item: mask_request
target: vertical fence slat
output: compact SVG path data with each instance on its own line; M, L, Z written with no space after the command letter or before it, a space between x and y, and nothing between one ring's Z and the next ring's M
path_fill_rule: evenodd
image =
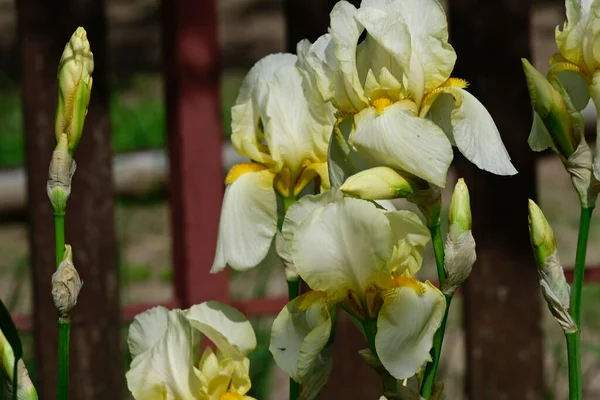
M71 372L70 397L76 399L117 399L122 397L124 386L120 340L119 293L114 224L114 209L108 104L109 98L107 79L106 25L104 17L104 2L100 0L55 3L38 0L24 0L17 2L22 75L22 82L28 180L28 211L33 273L35 334L37 362L40 381L40 398L50 399L55 397L56 372L56 314L52 302L50 286L51 275L55 271L53 220L46 194L46 181L49 162L54 145L53 123L57 99L56 73L59 59L65 44L78 26L85 26L96 59L93 92L83 136L75 156L78 164L66 219L66 239L73 247L75 264L85 284L74 312L71 340Z
M216 0L195 1L191 0L163 1L163 42L170 169L170 200L175 284L177 301L184 307L206 300L226 300L228 289L228 278L225 272L214 275L208 274L215 253L217 232L224 186L222 164L222 133L219 108L219 71Z
M519 174L511 178L498 177L482 171L463 161L459 163L459 169L470 187L473 211L474 234L477 242L478 261L466 286L464 303L467 339L467 391L470 399L541 399L543 394L541 314L538 278L529 243L527 223L527 199L535 197L535 156L527 144L532 114L520 58L530 56L529 37L531 1L517 0L488 1L468 0L453 0L450 4L451 41L458 55L457 67L454 75L470 81L469 91L479 98L493 116Z

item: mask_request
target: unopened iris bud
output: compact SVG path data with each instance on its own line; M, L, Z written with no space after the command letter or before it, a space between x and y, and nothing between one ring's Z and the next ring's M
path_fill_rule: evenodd
M405 198L413 194L415 190L413 180L388 167L374 167L376 168L367 169L349 177L340 188L340 191L347 195L367 200L382 200L400 198Z
M472 220L469 191L464 179L460 178L455 186L449 210L449 231L456 237L465 232L471 230Z
M14 389L12 386L14 381L14 368L15 358L13 349L1 330L0 331L0 368L5 378L10 393L12 393ZM19 359L17 366L17 399L22 400L37 400L38 398L37 393L33 385L23 360Z
M551 227L540 208L531 200L529 200L529 221L530 239L537 265L542 293L551 312L566 333L577 331L577 327L569 314L570 300L570 287L565 278L563 269L560 263L555 236Z
M65 47L60 62L58 72L58 103L55 122L55 134L58 142L63 133L67 135L69 154L73 153L79 142L83 129L92 87L92 75L94 67L94 61L85 29L79 26Z
M557 90L549 80L547 79L525 59L522 60L523 67L532 104L535 111L541 119L550 136L554 148L564 157L568 159L576 150L581 140L581 132L573 127L568 107L566 101L570 101L570 99L565 100L566 92ZM558 79L554 79L553 82L560 90L562 88Z
M57 270L52 277L52 294L55 306L61 319L69 319L71 311L77 303L77 299L83 283L73 263L71 246L66 244L63 259L59 265Z
M472 215L470 205L470 197L467 185L461 177L456 184L452 198L449 211L449 230L445 245L445 270L447 277L441 290L446 294L452 294L469 276L476 259L476 244L471 230L472 222Z
M76 168L76 164L68 150L68 139L66 134L62 134L53 153L50 165L47 186L47 194L53 208L55 214L64 214L66 208L66 204L71 192L71 181Z

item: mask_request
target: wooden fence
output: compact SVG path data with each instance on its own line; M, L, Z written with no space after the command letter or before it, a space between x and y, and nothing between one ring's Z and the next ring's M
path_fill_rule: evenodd
M84 136L76 155L78 164L67 222L67 236L75 249L75 262L85 283L73 322L71 398L79 400L122 398L125 389L120 325L152 305L140 304L120 308L114 215L106 68L106 24L103 0L17 0L28 179L28 207L34 300L34 316L16 318L21 329L34 329L41 399L54 397L56 377L56 319L50 296L50 278L54 270L52 214L45 192L47 170L54 143L53 124L56 101L56 67L65 42L79 24L86 27L95 55L94 89ZM527 221L526 197L535 198L534 154L526 145L531 119L528 95L520 67L520 58L530 56L529 35L531 0L501 0L492 2L452 0L449 14L452 42L459 55L456 74L471 82L470 90L484 102L497 122L520 175L509 179L480 172L467 163L458 160L459 172L468 179L471 190L479 259L464 291L467 340L467 388L470 399L541 399L543 394L542 367L541 310L536 272L531 255L526 223L508 225L505 221ZM172 228L175 299L168 307L185 307L210 299L230 302L227 273L209 274L216 243L217 227L224 186L221 158L221 129L218 86L219 77L216 0L164 0L162 4L164 73L170 167L170 203ZM379 392L376 376L358 359L355 351L362 347L355 329L346 329L349 321L341 321L337 332L334 374L322 398L377 399ZM294 51L297 40L306 37L313 39L326 31L332 0L286 0L289 51ZM251 316L276 314L287 301L281 298L233 302L234 306ZM600 272L592 270L589 277L599 280Z

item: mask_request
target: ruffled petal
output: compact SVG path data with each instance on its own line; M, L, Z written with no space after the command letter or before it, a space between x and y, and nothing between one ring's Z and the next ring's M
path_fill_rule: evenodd
M363 29L355 19L356 9L351 3L344 1L339 1L333 8L330 15L330 27L329 31L332 39L335 43L335 56L338 61L339 69L343 75L344 79L344 86L347 98L352 105L354 110L359 111L367 105L367 100L364 95L364 91L359 78L357 66L356 56L358 41Z
M136 316L133 321L129 326L128 343L129 350L132 358L134 358L146 351L150 350L164 335L167 328L168 318L168 309L162 306L158 306L148 310Z
M584 38L588 33L588 25L591 14L592 3L596 0L566 0L565 4L567 20L561 28L557 26L555 32L556 43L562 56L569 61L580 66L584 64L584 45L583 47Z
M380 112L373 107L367 108L355 116L356 130L350 135L350 142L357 150L360 156L377 167L381 165L404 170L439 186L444 188L447 171L453 158L453 154L451 144L441 128L427 119L418 117L408 103L403 101L387 106Z
M433 336L440 325L445 311L445 299L442 293L428 282L424 284L412 278L396 278L397 286L386 293L377 321L377 333L375 339L377 354L383 365L390 374L398 379L405 379L414 375L423 364L431 359L429 352L433 343Z
M312 212L296 231L292 241L292 253L296 268L301 278L305 280L312 289L326 292L334 302L340 301L351 292L360 297L364 296L365 291L373 286L386 287L391 279L386 265L392 254L393 243L390 225L385 215L370 202L349 198L343 198Z
M432 120L442 127L450 139L458 148L463 155L481 169L500 175L513 175L517 173L504 146L498 130L491 116L484 106L471 94L463 89L455 87L448 87L446 92L438 95L429 111Z
M424 93L436 88L448 79L454 67L456 56L454 49L448 42L448 27L445 13L440 3L436 0L409 0L397 1L375 0L363 0L361 4L361 10L366 10L370 8L380 10L388 19L391 14L397 14L406 25L410 34L411 42L411 64L408 79L409 86L418 103ZM386 40L386 46L393 46L392 41L397 40L393 37Z
M329 310L330 304L324 292L308 292L291 301L279 314L273 323L270 346L269 348L278 366L298 382L302 382L302 380L316 362L327 343L331 333L332 323Z
M196 373L194 366L197 362L199 357L200 334L191 327L182 310L172 310L167 313L167 319L166 328L163 335L156 341L152 347L134 357L126 376L128 387L135 399L142 400L175 398L185 400L198 400L203 392L200 380ZM136 317L137 323L144 331L149 332L155 328L153 318L143 314ZM156 340L156 335L152 331L151 336Z
M430 234L429 230L415 213L405 210L385 212L391 226L394 238L394 255L391 259L388 265L394 276L398 276L406 274L413 277L418 271L422 265L425 246L430 240Z
M226 189L221 214L216 255L211 272L217 272L222 270L228 265L235 270L247 270L259 264L267 254L277 229L277 200L273 185L274 175L268 170L246 172L237 177Z
M264 134L272 159L276 164L284 166L290 170L292 175L292 181L296 180L303 164L309 162L324 162L326 158L328 143L334 121L333 109L331 105L321 100L317 103L311 98L311 93L299 69L294 65L283 65L276 70L272 79L267 83L268 89L264 107Z
M192 326L197 329L211 340L224 355L234 360L240 360L246 357L256 346L256 337L253 329L250 323L243 314L234 308L225 304L214 301L209 301L201 304L192 306L187 312L186 317Z
M232 109L232 131L231 140L234 147L238 153L255 161L263 164L272 162L267 147L261 142L264 138L263 126L264 122L264 105L268 91L267 84L273 77L276 70L282 66L296 65L297 56L290 54L274 54L265 57L256 63L251 69L242 83L235 105Z

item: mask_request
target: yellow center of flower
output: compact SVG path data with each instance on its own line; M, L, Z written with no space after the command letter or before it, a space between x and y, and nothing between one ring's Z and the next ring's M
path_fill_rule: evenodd
M407 287L412 289L420 296L424 295L426 291L425 285L416 279L412 277L401 276L392 280L391 287L398 288Z
M390 106L392 103L391 99L384 97L383 98L379 98L373 101L372 100L372 105L375 107L377 115L381 115L386 107Z
M252 172L256 172L261 171L267 169L267 167L261 164L250 162L245 163L241 163L233 166L230 170L224 182L228 185L232 183L236 180L241 176L247 173Z
M227 392L220 396L220 400L243 400L244 398L244 396L238 393L231 392Z

